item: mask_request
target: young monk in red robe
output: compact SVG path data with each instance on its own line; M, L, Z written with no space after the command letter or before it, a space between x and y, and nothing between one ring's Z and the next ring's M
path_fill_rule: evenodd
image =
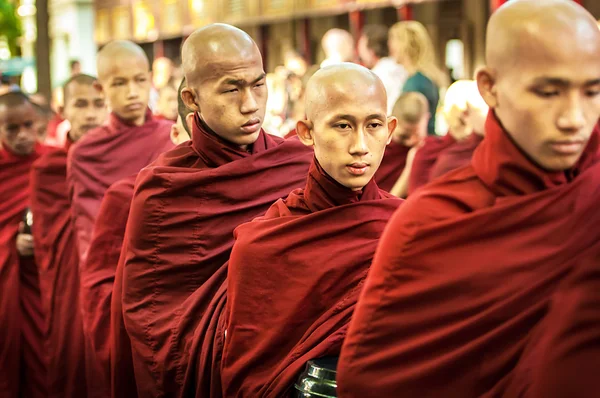
M599 131L594 129L600 115L600 32L590 14L574 2L562 0L522 0L509 2L492 15L487 30L486 67L476 75L480 92L491 109L486 123L485 138L473 155L471 165L442 177L410 196L390 222L383 235L343 347L338 368L339 397L382 397L402 395L420 397L458 397L501 396L535 326L543 319L554 291L580 260L600 253L600 214L596 209L600 196Z
M47 397L45 352L43 341L44 319L39 287L39 275L33 255L33 236L19 228L29 204L29 176L32 163L49 148L44 147L36 142L36 112L28 98L22 92L10 92L0 96L0 297L0 394L3 398L32 397Z
M136 175L134 174L113 184L106 192L100 208L90 244L89 255L81 266L81 290L80 294L83 308L83 317L86 333L87 346L86 357L86 365L90 388L89 395L100 397L110 396L110 306L116 269L121 251ZM185 106L182 99L178 100L178 119L171 129L171 139L175 145L188 141L193 112ZM185 86L185 78L179 89L179 95Z
M137 172L173 146L169 138L171 122L154 120L147 106L151 85L148 59L143 50L134 43L126 41L114 41L103 47L97 57L98 81L97 87L104 92L111 111L106 125L92 131L76 144L69 153L68 183L72 202L71 209L81 261L85 258L89 245L93 228L103 196L107 188L115 182Z
M480 95L475 81L460 81L464 84L461 85L462 94L465 98L465 109L461 117L464 124L463 128L466 130L466 138L459 140L440 153L430 173L430 179L432 180L451 171L470 164L472 156L474 151L483 139L485 122L489 108Z
M411 165L407 161L411 148L418 148L424 141L427 134L427 127L430 117L427 100L421 93L415 92L409 92L401 95L396 102L392 111L392 115L397 118L398 124L390 142L386 147L384 156L381 164L375 175L375 179L379 187L389 193L402 175L407 165ZM403 179L407 181L402 185L407 186L408 178L411 172L407 172ZM414 159L414 153L416 149L409 158Z
M80 74L67 81L64 86L64 98L65 104L62 113L71 126L67 143L63 149L56 149L41 156L33 165L31 175L31 209L35 222L33 230L36 261L40 274L40 289L46 317L46 325L45 338L48 357L48 383L49 395L55 397L85 397L87 393L86 387L84 334L79 297L79 258L75 244L74 232L72 228L66 175L67 171L67 155L70 147L88 132L104 122L108 114L103 94L94 87L96 77Z
M227 333L223 349L222 375L224 396L281 397L288 395L296 379L309 360L326 356L338 356L356 301L372 260L381 233L401 201L378 188L373 178L396 127L395 117L387 118L387 101L386 90L379 78L366 68L350 63L320 69L307 84L306 104L307 120L297 123L298 136L305 145L313 146L315 155L305 187L294 191L285 199L280 199L262 216L235 229L236 240L229 262L227 308L228 312Z
M253 40L244 32L230 25L214 24L195 31L182 46L182 57L187 86L182 93L187 106L195 111L192 141L166 153L138 175L121 258L124 264L122 279L117 268L112 306L114 314L119 314L121 302L126 331L130 339L138 393L142 396L179 395L189 358L187 349L203 310L190 311L191 305L185 301L210 278L221 270L228 259L233 243L233 228L264 213L273 202L304 184L312 152L296 140L285 140L266 134L261 127L266 110L267 92L261 54ZM112 333L119 334L118 324L113 323ZM126 351L114 355L120 360Z

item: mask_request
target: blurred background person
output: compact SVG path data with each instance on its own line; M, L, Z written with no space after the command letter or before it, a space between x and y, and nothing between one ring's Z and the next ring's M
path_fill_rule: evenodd
M389 47L391 56L406 69L408 77L403 87L403 92L421 92L427 99L432 116L428 125L428 135L435 135L435 117L440 95L440 89L447 87L448 77L437 65L433 43L425 27L418 21L404 21L397 23L390 28L389 35Z
M388 105L388 114L391 114L393 108L396 101L402 92L402 88L407 77L405 68L389 56L388 43L388 28L384 25L366 25L358 42L358 53L362 64L373 71L382 81L387 91Z
M321 44L326 57L324 61L320 64L321 68L345 62L355 62L357 61L356 57L355 44L353 37L348 31L334 27L325 33L322 39Z
M161 88L158 93L159 95L155 113L155 116L159 119L163 119L167 120L176 121L177 119L177 88L174 84L170 83Z

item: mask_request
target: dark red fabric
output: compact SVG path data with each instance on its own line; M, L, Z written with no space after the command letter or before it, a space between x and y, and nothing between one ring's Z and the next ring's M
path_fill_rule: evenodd
M53 117L48 123L46 129L46 141L53 143L57 143L62 137L58 137L58 133L57 131L58 127L64 120L57 112Z
M158 157L158 155L173 147L170 137L171 122L154 120L149 109L146 114L146 123L140 127L126 124L113 113L110 114L108 124L95 129L88 133L74 145L69 154L68 173L68 181L72 204L71 210L77 238L77 244L81 261L85 258L91 239L93 229L104 193L113 183L138 172Z
M234 234L236 239L229 262L227 307L229 312L222 364L222 376L224 397L286 397L308 360L328 356L338 356L355 305L375 252L377 244L387 222L402 201L379 189L373 179L362 191L353 191L342 186L326 174L315 160L312 165L305 189L294 190L285 200L278 200L264 216L237 227Z
M438 158L431 172L430 177L432 180L458 168L470 165L472 156L476 148L483 141L483 136L478 134L473 133L464 140L456 142L440 153Z
M90 381L89 396L100 398L110 396L110 328L111 300L116 270L120 255L135 182L136 175L132 175L113 184L106 192L102 201L94 229L88 255L81 267L81 297L85 330L88 349L86 353L86 366L88 377Z
M304 184L313 151L294 139L286 140L261 132L256 142L246 151L221 139L207 128L196 114L191 142L185 143L161 156L153 165L141 171L137 181L123 248L124 263L121 301L125 327L130 338L139 396L177 395L182 386L188 361L188 348L195 327L202 317L203 310L192 313L186 310L193 305L186 301L227 262L233 242L233 231L236 226L264 213L273 202ZM118 271L113 302L113 313L119 314L117 293ZM126 353L114 353L119 360Z
M79 296L79 263L71 221L66 175L68 143L67 148L54 150L41 156L33 165L31 173L31 209L34 220L33 234L35 255L40 277L40 288L43 306L46 316L45 347L48 358L48 393L51 398L86 397L85 352L83 326Z
M532 397L565 398L593 396L600 388L600 381L597 370L600 366L600 257L596 255L582 261L553 296L549 312L530 339L527 349L513 375L511 385L504 394L505 397Z
M284 136L284 139L292 138L297 136L297 132L295 128L290 131Z
M33 153L27 156L20 156L12 153L7 149L0 148L0 327L0 390L2 398L33 397L47 397L47 391L45 355L43 340L44 318L40 296L38 272L34 257L20 257L16 248L16 241L19 225L30 202L30 171L33 163L43 154L50 149L37 144Z
M578 259L600 251L600 212L596 211L600 190L600 166L598 162L599 132L596 128L581 159L574 168L565 172L546 172L530 161L515 145L491 112L486 125L486 137L474 153L471 166L451 172L421 189L408 199L392 218L383 235L346 339L338 367L339 397L380 397L404 395L418 397L462 397L497 396L505 389L508 377L519 359L532 330L545 315L551 296Z
M413 194L417 189L426 184L431 180L431 171L441 152L448 148L456 142L450 133L442 137L432 136L427 137L422 147L416 152L413 162L411 172L408 183L408 195Z
M392 140L387 146L381 163L375 175L375 180L380 188L387 192L391 190L400 177L405 167L408 154L411 148L403 145Z

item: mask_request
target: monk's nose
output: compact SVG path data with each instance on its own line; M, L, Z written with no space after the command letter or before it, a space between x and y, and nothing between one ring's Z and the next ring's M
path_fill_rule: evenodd
M560 116L558 122L559 128L562 130L576 132L582 129L585 125L585 118L583 105L581 97L579 94L572 94L569 98L566 104L563 112Z

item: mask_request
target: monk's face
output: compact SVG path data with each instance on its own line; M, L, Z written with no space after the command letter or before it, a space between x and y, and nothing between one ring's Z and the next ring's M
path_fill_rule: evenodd
M204 76L193 82L188 81L188 88L183 91L193 94L186 99L187 106L192 109L198 110L205 123L218 135L229 142L242 146L253 144L258 138L265 116L268 93L265 74L260 53L257 49L242 56L213 59L210 66L205 68Z
M359 87L349 86L343 90L331 90L324 93L325 100L318 105L319 109L313 111L312 128L310 132L310 141L306 140L307 135L305 122L298 123L298 134L304 143L310 142L314 147L315 157L326 173L342 185L353 190L360 190L370 181L380 165L386 147L396 126L396 119L387 117L387 104L384 89L375 86L367 87Z
M121 56L114 60L106 69L99 73L100 82L106 98L111 109L119 118L130 123L143 124L148 104L151 86L150 74L146 60L139 56L123 57Z
M5 146L12 152L18 155L28 155L32 153L35 147L36 141L36 111L30 103L26 102L13 107L0 106L0 137L3 146Z
M69 121L71 128L69 135L74 142L78 140L89 131L101 125L106 119L108 112L102 92L96 89L91 84L80 84L72 81L66 89L70 91L66 94L66 101L63 112L65 118Z
M407 147L413 147L419 145L426 137L429 117L428 113L416 122L411 122L403 120L399 117L398 122L393 134L393 140Z
M565 38L545 31L544 37L530 37L521 40L519 55L506 65L500 65L493 70L489 69L478 72L478 84L481 93L487 103L495 112L503 126L519 148L533 161L546 170L556 171L569 169L576 164L584 150L600 115L600 48L585 40L574 40L570 34Z

